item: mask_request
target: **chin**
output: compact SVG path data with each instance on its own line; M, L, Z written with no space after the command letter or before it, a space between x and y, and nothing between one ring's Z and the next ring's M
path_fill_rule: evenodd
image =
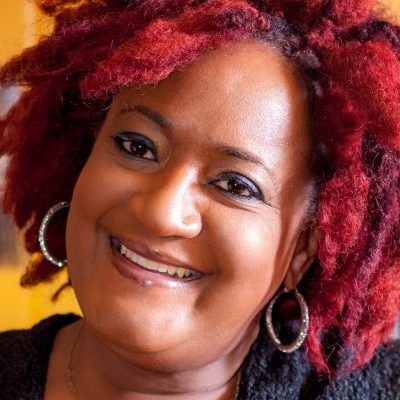
M90 292L86 291L84 297L80 302L84 318L94 332L105 344L119 348L129 353L148 354L163 352L180 347L184 343L188 341L188 337L192 336L188 329L194 324L189 322L185 312L173 312L164 308L157 308L142 301L132 294L128 297L123 295L115 296L111 294L106 297L99 298L97 294L93 293L94 297L90 296Z
M208 360L201 359L204 354L193 354L193 348L199 348L195 344L196 339L194 335L188 333L172 325L168 328L161 323L148 318L148 315L139 313L128 313L122 307L114 307L106 312L101 313L95 312L83 316L100 341L123 359L137 367L155 370L166 373L178 372L204 365Z

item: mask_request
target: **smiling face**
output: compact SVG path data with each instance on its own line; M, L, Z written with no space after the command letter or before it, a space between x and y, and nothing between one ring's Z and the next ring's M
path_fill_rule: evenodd
M304 89L285 59L270 47L253 42L233 44L206 54L200 61L171 76L154 87L127 89L116 95L87 162L76 184L69 213L67 228L67 254L71 279L86 320L97 335L131 361L147 365L156 362L169 368L185 369L203 365L225 355L250 336L254 340L260 311L285 279L295 284L295 276L310 260L302 253L307 245L300 233L308 199L310 141L307 104ZM176 266L189 276L181 278L164 273L147 271L120 254L121 244L133 251L127 255L143 267L159 269Z

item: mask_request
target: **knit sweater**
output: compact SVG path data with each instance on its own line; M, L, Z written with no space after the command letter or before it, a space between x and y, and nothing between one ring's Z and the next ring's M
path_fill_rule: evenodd
M275 349L262 328L243 365L238 398L242 400L371 400L400 400L400 341L393 341L380 347L370 362L364 367L349 374L330 381L320 378L307 360L303 351L299 350L290 354L284 354ZM59 329L75 321L78 317L72 314L56 315L42 321L29 330L9 331L0 334L0 400L43 400L48 363L55 336Z

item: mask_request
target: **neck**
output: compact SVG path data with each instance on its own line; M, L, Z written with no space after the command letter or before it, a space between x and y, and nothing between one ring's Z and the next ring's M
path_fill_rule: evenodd
M258 321L254 321L239 337L236 345L222 356L207 364L182 371L177 368L164 368L157 361L157 356L152 355L155 368L144 367L124 358L120 351L99 340L96 335L85 322L81 321L81 326L75 326L74 339L70 347L70 358L69 362L73 376L70 382L76 398L116 399L121 398L125 400L139 400L176 399L178 395L181 400L232 400L236 398L240 374L240 367L258 333Z

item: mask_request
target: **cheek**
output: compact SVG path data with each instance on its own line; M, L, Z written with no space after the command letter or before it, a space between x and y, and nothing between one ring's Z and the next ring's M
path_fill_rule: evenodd
M140 187L143 184L137 180L137 174L132 173L129 169L120 165L116 159L116 156L112 154L104 142L99 139L100 143L94 147L93 151L82 171L75 186L71 206L72 216L79 221L81 226L76 229L76 234L83 236L82 229L92 230L91 237L96 229L101 229L107 215L126 206L130 197L135 193L136 188Z
M73 201L75 206L81 212L82 216L87 218L98 219L105 213L120 203L122 199L127 198L131 189L135 187L135 183L132 180L132 174L120 167L114 162L109 162L105 156L96 156L96 154L92 154L82 171L76 184L73 195Z
M97 260L107 244L108 238L102 225L105 215L115 208L120 207L129 187L126 175L122 173L120 168L114 164L107 162L107 157L102 157L100 161L95 150L89 158L80 175L75 186L72 199L67 223L66 236L67 257L69 262L69 269L74 288L78 291L81 284L88 279L90 280L96 266L91 260ZM79 269L79 274L74 272Z
M210 249L213 249L214 262L218 267L220 295L230 301L235 298L235 307L237 315L254 317L272 296L282 281L289 261L280 257L279 253L282 230L281 222L278 214L273 211L267 211L262 213L245 211L226 207L217 207L208 214L207 228L209 233Z

